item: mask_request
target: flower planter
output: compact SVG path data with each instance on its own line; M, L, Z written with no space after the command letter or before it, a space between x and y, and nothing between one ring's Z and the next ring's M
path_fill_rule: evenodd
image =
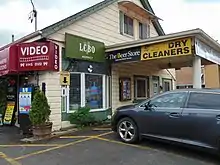
M32 129L33 133L33 136L36 138L43 138L50 137L52 132L52 122L47 122L49 123L46 123L42 125L33 126L32 128L33 130Z

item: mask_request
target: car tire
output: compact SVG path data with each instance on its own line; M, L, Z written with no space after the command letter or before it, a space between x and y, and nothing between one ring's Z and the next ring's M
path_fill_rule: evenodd
M134 121L130 118L127 117L123 118L118 122L117 127L117 134L118 136L123 142L128 143L137 143L139 140L139 135L138 128Z

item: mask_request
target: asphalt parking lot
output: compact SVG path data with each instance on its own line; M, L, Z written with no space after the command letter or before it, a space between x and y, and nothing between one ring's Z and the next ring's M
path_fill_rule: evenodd
M109 131L94 131L89 130L85 131L80 131L45 142L43 142L36 144L0 144L0 165L74 165L210 165L219 164L217 157L206 153L202 153L197 151L184 148L156 142L144 141L139 145L131 145L120 142L115 135L115 134Z

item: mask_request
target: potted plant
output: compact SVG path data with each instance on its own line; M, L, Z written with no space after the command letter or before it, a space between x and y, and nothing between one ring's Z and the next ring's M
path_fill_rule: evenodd
M29 114L30 120L32 123L32 129L34 137L41 138L46 137L51 135L52 129L52 122L49 121L49 119L51 112L50 107L48 103L48 101L44 93L38 89L37 90L36 92L35 92L33 100L31 105L31 109Z

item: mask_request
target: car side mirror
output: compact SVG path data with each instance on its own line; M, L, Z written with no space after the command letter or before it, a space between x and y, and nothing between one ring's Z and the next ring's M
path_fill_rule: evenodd
M145 105L145 110L151 110L151 108L150 99Z
M157 105L151 104L151 100L149 100L145 105L145 110L152 111L156 110L153 108L158 106L155 106Z

